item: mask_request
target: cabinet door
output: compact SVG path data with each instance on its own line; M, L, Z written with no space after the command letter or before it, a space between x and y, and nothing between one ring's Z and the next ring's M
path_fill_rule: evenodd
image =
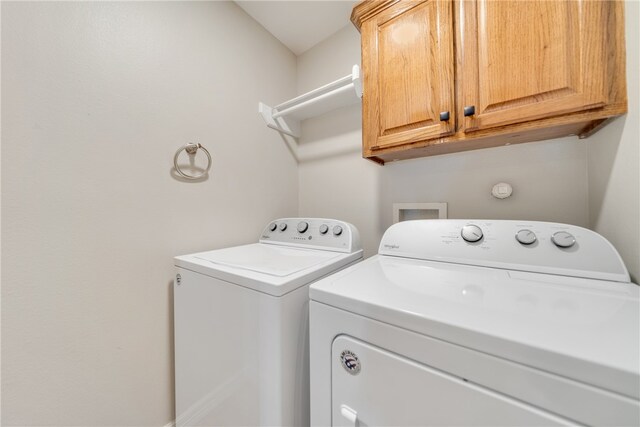
M464 118L464 131L488 128L550 117L603 106L606 101L606 53L605 49L607 1L571 0L537 1L475 0L460 2L459 18L460 22L462 65L462 104L459 108L474 106L475 114Z
M424 0L420 1L401 1L364 22L362 26L362 60L364 75L363 116L363 135L365 155L376 149L430 139L450 134L454 131L455 118L454 103L454 71L452 25L452 1ZM445 113L441 121L441 113Z

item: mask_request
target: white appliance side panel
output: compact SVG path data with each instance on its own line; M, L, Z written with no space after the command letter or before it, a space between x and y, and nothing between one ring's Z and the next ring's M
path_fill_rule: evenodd
M174 283L174 314L176 421L177 426L242 425L257 425L260 420L259 393L259 343L260 307L262 294L184 269L177 269L181 284Z
M260 304L259 340L259 391L261 412L260 425L267 426L309 426L309 340L308 319L309 313L308 284L280 298L266 296L261 299L265 302Z
M481 426L530 426L573 425L571 422L450 375L349 337L342 335L335 339L332 346L332 426L354 426L358 425L377 426ZM351 352L350 360L356 374L350 373L342 365L341 356L345 352ZM354 362L353 355L357 356L358 361Z
M262 425L294 426L309 425L308 311L308 286L302 287L282 297L274 297L178 267L177 272L181 276L180 285L174 283L174 301L176 422L177 426L239 426Z

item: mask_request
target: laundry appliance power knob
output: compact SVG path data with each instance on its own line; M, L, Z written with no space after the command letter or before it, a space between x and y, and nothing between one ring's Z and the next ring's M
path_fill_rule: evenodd
M576 242L575 237L571 234L565 231L560 231L553 234L551 238L552 242L558 247L563 248L569 248L573 246Z
M530 245L536 242L537 238L535 234L530 230L526 229L522 229L517 232L516 236L515 236L517 241L523 245Z
M480 227L476 225L470 224L463 227L461 231L461 235L464 240L468 242L473 243L480 241L483 237L483 233Z

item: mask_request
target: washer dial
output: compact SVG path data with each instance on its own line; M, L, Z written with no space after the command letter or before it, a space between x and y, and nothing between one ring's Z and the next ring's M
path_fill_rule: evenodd
M275 223L271 223L269 226L269 230L272 232L276 230L277 228L277 224Z
M328 232L329 228L326 224L322 224L319 229L320 234L324 235L325 234Z
M287 224L285 223L281 223L279 227L280 231L285 231L287 228Z
M575 237L571 234L565 231L560 231L553 234L551 238L552 242L558 247L563 248L569 248L573 246L576 242Z
M333 234L336 236L338 236L342 234L343 230L341 226L337 225L333 227Z
M303 233L306 232L309 226L307 222L301 221L303 222L299 222L297 226L297 230L299 233Z
M536 242L537 238L535 234L535 233L530 230L526 229L523 229L518 231L515 237L518 242L524 245L530 245Z
M466 225L462 228L461 233L462 238L466 241L472 243L480 241L483 237L483 233L481 228L476 225L470 224L471 225Z

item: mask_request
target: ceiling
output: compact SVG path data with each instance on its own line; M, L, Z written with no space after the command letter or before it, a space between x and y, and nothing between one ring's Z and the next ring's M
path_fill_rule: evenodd
M346 0L323 0L273 1L269 0L259 1L250 1L236 0L236 3L286 46L297 55L302 53L350 23L351 10L358 1Z

